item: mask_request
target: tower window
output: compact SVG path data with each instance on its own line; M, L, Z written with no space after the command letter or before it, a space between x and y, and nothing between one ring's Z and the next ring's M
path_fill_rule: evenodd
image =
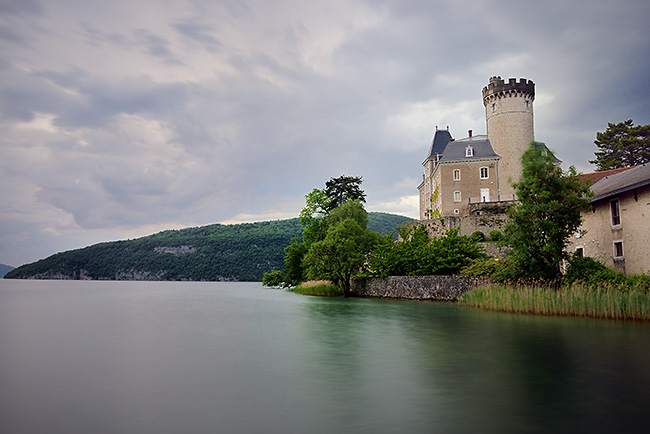
M457 169L453 170L453 180L456 181L460 181L461 179L461 173L460 169Z
M488 167L481 167L480 170L480 179L488 179L489 177L489 172Z
M474 156L473 149L472 147L468 145L466 149L466 157L472 157Z
M461 192L459 191L455 191L454 194L454 202L461 202Z
M624 256L623 246L623 242L621 241L616 241L613 243L614 251L614 258L617 259L622 259Z
M618 199L615 199L610 202L611 224L614 226L619 225L621 224L620 207L620 203Z

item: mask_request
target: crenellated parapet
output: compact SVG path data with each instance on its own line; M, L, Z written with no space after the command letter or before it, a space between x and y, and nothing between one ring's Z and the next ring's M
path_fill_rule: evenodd
M535 96L535 85L533 81L522 78L518 80L510 77L507 83L499 76L492 76L490 80L489 84L483 88L482 92L483 98L483 104L487 107L489 103L498 98L513 96L528 96L532 102Z

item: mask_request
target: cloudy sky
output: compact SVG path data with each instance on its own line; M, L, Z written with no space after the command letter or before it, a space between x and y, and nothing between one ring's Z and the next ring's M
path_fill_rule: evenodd
M363 176L368 209L417 217L417 187L435 126L449 126L454 138L466 137L468 128L485 135L485 120L480 91L492 75L529 78L536 82L535 133L567 164L589 172L596 132L630 117L638 124L650 124L650 4L647 0L453 1L423 0L52 0L0 0L0 262L16 266L62 251L103 241L138 237L166 229L212 224L297 217L306 193L339 175Z

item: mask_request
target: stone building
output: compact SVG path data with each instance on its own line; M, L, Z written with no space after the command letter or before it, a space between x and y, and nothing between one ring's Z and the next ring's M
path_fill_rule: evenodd
M611 267L629 274L650 273L650 257L645 250L650 244L650 164L628 168L582 175L596 181L591 187L594 195L591 199L592 209L582 214L583 222L581 228L570 241L569 249L583 256L592 257Z
M448 130L436 130L427 157L423 163L424 171L422 182L418 187L420 200L420 220L454 215L461 216L470 215L474 204L495 203L514 200L514 190L512 183L518 181L521 171L521 157L534 138L533 102L535 95L535 86L533 82L523 78L519 80L512 78L506 83L501 77L491 77L488 85L483 88L482 94L486 115L487 135L472 135L471 129L466 139L454 140Z

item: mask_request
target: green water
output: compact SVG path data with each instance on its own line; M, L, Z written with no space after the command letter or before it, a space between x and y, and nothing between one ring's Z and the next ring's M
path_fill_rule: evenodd
M4 281L0 281L0 433L11 433L449 433L646 432L646 416L650 398L650 324L566 318L544 318L480 312L451 304L309 297L245 283L101 282Z

